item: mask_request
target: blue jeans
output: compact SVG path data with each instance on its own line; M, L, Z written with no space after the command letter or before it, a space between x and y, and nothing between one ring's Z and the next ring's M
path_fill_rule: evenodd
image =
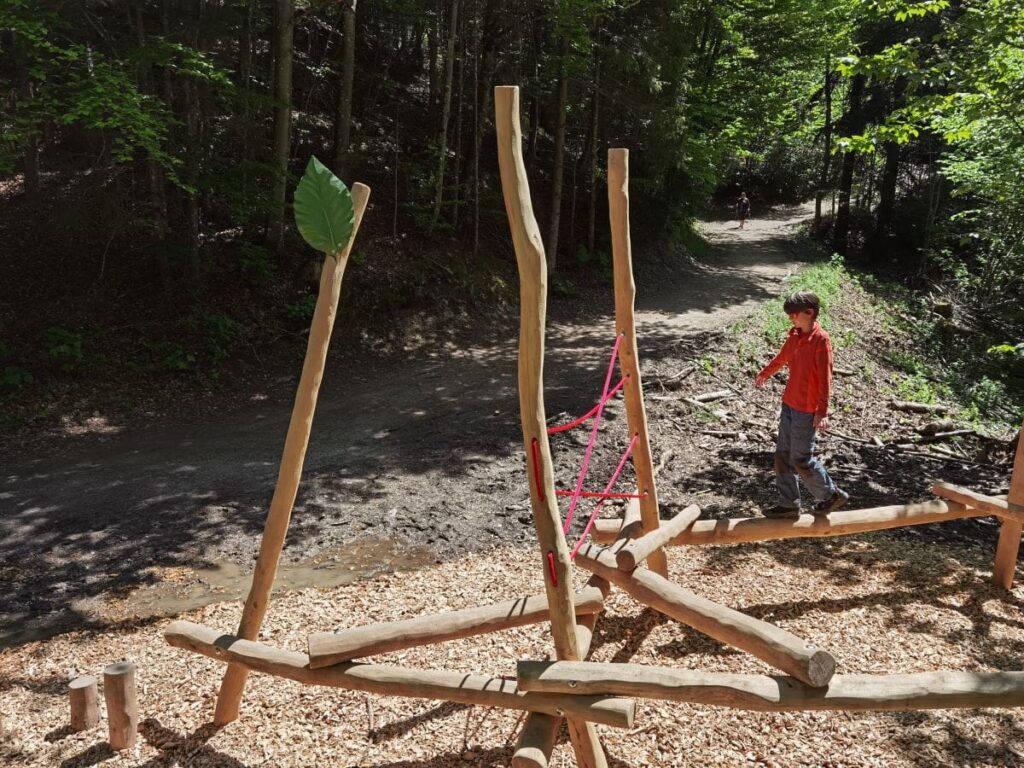
M798 476L813 496L820 501L830 498L836 492L836 486L820 461L814 455L815 441L814 414L795 410L783 403L780 415L776 451L774 455L774 469L776 476L776 484L785 506L799 507L801 503Z

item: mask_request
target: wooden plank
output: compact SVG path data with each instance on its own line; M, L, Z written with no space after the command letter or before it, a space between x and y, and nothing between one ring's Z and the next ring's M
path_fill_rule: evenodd
M628 183L629 179L628 150L619 148L608 149L608 193L614 280L616 330L623 337L619 349L620 370L626 381L623 391L629 434L638 436L632 455L632 459L636 474L638 492L644 496L639 500L643 532L650 533L659 526L659 510L656 484L653 467L636 338L634 306L636 292L632 269ZM648 554L648 568L662 576L668 576L667 558L662 550L656 549Z
M984 495L963 487L943 482L934 483L931 490L936 495L972 507L982 510L1006 520L1018 523L1024 523L1024 507L1000 498Z
M307 644L311 668L319 668L354 659L392 652L397 650L473 636L527 625L550 619L546 595L541 595L456 611L421 616L406 620L355 627L339 631L309 634ZM578 614L592 614L603 609L602 591L596 587L590 587L574 594L574 607Z
M812 686L824 686L831 678L835 670L835 660L831 655L783 629L696 595L646 569L638 569L627 575L620 571L611 552L591 544L577 552L576 562L582 567L608 580L641 602L719 641L745 651Z
M826 687L810 687L790 677L706 672L627 664L600 663L521 661L517 664L520 690L553 693L602 694L660 699L747 710L779 712L818 710L881 711L1024 706L1024 672L976 672L938 671L922 673L883 675L835 675Z
M514 680L445 670L427 670L350 662L319 669L310 669L306 654L278 649L264 644L223 634L212 628L185 621L174 621L165 629L164 636L170 645L260 672L310 685L320 685L387 695L444 700L460 703L528 711L538 711L557 716L563 715L620 728L631 728L635 714L635 702L614 697L579 697L545 694L529 694L519 691Z
M701 515L701 509L695 505L690 505L680 512L673 518L657 528L639 538L629 541L615 553L616 561L619 569L626 572L632 571L655 551L664 547L672 538L686 530Z
M696 521L690 528L671 539L669 546L692 545L723 545L784 539L824 537L856 534L907 526L944 522L955 519L990 516L990 512L969 508L956 502L928 501L929 502L834 512L826 516L803 515L797 520L785 520L751 517ZM618 534L619 520L598 520L592 531L592 540L598 544L612 542Z
M496 86L495 91L495 125L502 190L520 277L520 325L518 371L520 410L529 489L550 613L550 624L557 658L579 660L572 600L572 567L557 505L544 405L543 368L547 288L547 267L541 236L533 213L527 174L523 160L518 86ZM592 725L579 726L588 730L588 739L579 739L570 719L570 732L578 764L584 768L605 768L606 762Z
M1012 587L1024 525L1017 521L1004 520L1000 530L993 572L993 582L1007 590ZM1007 501L1017 506L1024 505L1024 428L1019 434Z
M338 305L341 285L347 262L367 205L370 188L357 182L351 189L356 221L348 243L339 254L325 256L317 301L311 323L304 362L282 454L278 477L267 518L251 586L244 607L238 630L238 637L253 639L257 636L268 606L270 596L300 480L319 391ZM223 725L237 719L247 674L246 669L227 667L218 696L214 718L216 724Z

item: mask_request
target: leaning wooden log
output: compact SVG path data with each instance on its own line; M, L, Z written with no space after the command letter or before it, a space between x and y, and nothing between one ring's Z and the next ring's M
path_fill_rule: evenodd
M1024 671L976 673L952 671L883 675L835 675L826 687L814 688L788 677L705 672L628 664L563 662L521 661L517 664L520 690L587 695L605 694L668 700L747 710L779 712L817 710L878 711L1024 706Z
M532 509L550 612L550 627L558 659L578 660L572 593L572 565L562 528L555 491L551 455L545 419L543 373L547 288L547 267L543 244L532 208L528 178L523 160L518 86L497 86L495 90L495 128L501 185L520 278L520 328L518 362L518 385L521 423ZM588 730L588 739L576 739L570 720L570 733L578 764L583 768L606 768L604 753L598 744L594 725L580 723L580 727Z
M537 712L532 712L528 714L520 735L512 761L513 768L547 768L563 719ZM594 630L599 614L595 613L577 617L577 641L581 656L585 659L590 649ZM587 583L600 589L606 596L611 587L608 582L595 575ZM585 739L589 735L576 733L578 738Z
M135 676L136 665L129 661L123 661L104 667L104 694L107 712L109 745L114 750L123 750L132 748L136 742L138 726L138 707Z
M632 456L638 491L643 496L639 501L643 532L650 533L659 526L659 508L643 394L643 389L635 331L635 283L632 268L631 240L629 214L629 153L627 149L613 148L608 150L608 196L614 278L616 330L623 337L619 350L620 370L626 381L624 388L624 400L627 416L628 434L637 437ZM668 576L667 558L663 552L656 550L650 553L648 564L651 570L663 576Z
M641 520L640 507L639 499L629 499L625 507L623 517L621 521L621 526L617 529L615 538L625 539L632 538L643 535L643 528Z
M724 389L695 395L691 399L696 402L705 403L727 398L733 397L736 393L731 389Z
M940 404L928 404L904 401L892 401L890 405L893 409L911 412L926 413L946 413L951 411L951 407Z
M620 572L611 552L590 544L577 554L576 562L582 567L607 579L639 601L721 642L748 652L765 662L812 686L824 686L835 672L835 661L833 657L784 629L698 596L646 569L638 569L631 574Z
M98 688L96 679L91 676L80 676L69 682L70 718L70 727L75 731L84 731L97 724L99 720L98 703Z
M370 188L357 182L351 189L355 223L348 243L338 254L330 254L325 257L317 300L308 338L306 352L283 450L277 481L271 502L249 593L244 606L238 630L239 637L253 639L257 636L267 609L299 484L338 305L342 280L352 247L368 202ZM237 719L247 673L244 669L229 667L225 673L218 696L214 717L215 724L223 725Z
M973 507L1004 519L1024 524L1024 507L1002 499L978 493L966 488L943 482L937 482L932 487L932 491L935 495Z
M1015 573L1022 533L1024 529L1023 523L1003 519L1000 531L993 572L993 582L1008 591L1011 587ZM1017 445L1007 501L1017 506L1024 505L1024 428L1018 434Z
M514 680L442 670L427 670L350 662L314 670L309 668L307 655L288 651L224 634L212 628L185 621L174 621L164 631L165 640L171 645L252 670L296 681L303 684L334 687L386 695L445 700L460 703L528 711L538 711L557 716L567 716L621 728L632 727L636 708L633 701L611 697L584 697L577 703L572 696L526 694L518 690Z
M311 668L320 668L338 663L413 647L441 642L504 630L548 620L550 616L546 595L522 598L497 604L422 616L407 620L356 627L334 632L315 633L308 636L307 643ZM597 613L604 607L601 589L590 587L574 594L575 611L579 614Z
M622 571L629 572L633 570L653 552L662 548L673 538L687 529L701 515L701 509L696 505L690 505L680 512L673 518L652 531L628 542L614 553L618 568Z
M944 522L955 519L990 516L989 512L968 507L957 502L929 501L920 503L834 512L826 516L802 515L798 520L785 520L756 517L696 521L690 528L672 539L668 546L693 545L724 545L783 539L823 537L856 534L907 526ZM618 534L618 520L598 520L594 527L591 539L598 544L612 542Z

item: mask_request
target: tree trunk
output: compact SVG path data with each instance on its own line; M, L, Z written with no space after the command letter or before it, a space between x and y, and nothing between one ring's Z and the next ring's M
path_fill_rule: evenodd
M592 114L589 153L589 171L590 193L588 216L588 234L587 243L588 253L593 256L595 249L596 221L596 202L597 198L599 122L600 90L600 60L595 51L594 85L592 99Z
M879 191L879 203L876 209L876 218L872 241L872 257L882 256L885 241L890 232L895 204L897 185L899 174L901 154L900 145L894 141L889 141L884 144L885 157ZM902 107L906 83L906 78L899 78L894 85L892 110Z
M448 122L450 118L453 82L455 50L458 28L458 13L460 0L451 0L449 31L447 43L444 88L442 100L442 118L438 144L438 165L435 186L434 206L431 226L432 230L438 222L443 195L444 178L447 152L448 148L447 141Z
M437 81L437 67L439 14L435 7L434 12L428 12L427 26L428 48L427 56L428 72L428 111L432 111L437 101L437 92L438 88Z
M453 194L453 212L452 223L454 231L458 233L461 190L463 127L463 101L465 70L465 55L466 51L465 34L466 22L463 14L459 36L458 72L456 80L456 102L455 111L456 121L454 141L454 162L453 177L454 181Z
M832 101L833 79L831 75L831 53L827 52L825 60L824 91L825 112L823 130L823 154L818 186L815 197L814 231L820 231L822 218L821 208L831 169L832 149L831 145L832 137Z
M24 183L26 200L31 208L37 208L41 200L41 188L39 168L39 146L38 137L33 130L25 141L23 160ZM20 50L20 46L16 34L12 32L9 37L18 81L18 94L19 106L26 106L32 101L34 94L28 66Z
M293 0L275 0L275 42L273 146L272 158L273 178L267 230L267 247L276 252L280 252L282 245L288 176L288 164L290 153L290 134L292 87L292 69L294 26L294 9Z
M342 0L343 26L342 79L337 111L336 123L334 160L335 172L342 178L349 173L349 152L354 79L355 53L355 27L356 0Z
M548 243L547 248L549 272L555 272L557 261L564 165L564 150L568 93L568 82L567 63L568 55L566 41L563 39L560 45L561 51L559 73L559 85L554 142L555 151L552 174L552 185Z
M852 151L846 151L843 156L838 193L838 203L833 234L833 252L846 256L848 249L848 239L850 223L850 199L856 156ZM852 79L847 112L844 118L844 132L848 135L853 135L862 130L864 122L862 111L862 101L866 78L862 75L857 75Z

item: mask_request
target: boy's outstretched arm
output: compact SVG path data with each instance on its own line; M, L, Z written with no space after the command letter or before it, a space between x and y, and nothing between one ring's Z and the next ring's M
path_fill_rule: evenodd
M780 352L755 376L755 386L762 387L767 381L772 376L788 363L789 355L789 351L791 347L791 343L788 337Z

